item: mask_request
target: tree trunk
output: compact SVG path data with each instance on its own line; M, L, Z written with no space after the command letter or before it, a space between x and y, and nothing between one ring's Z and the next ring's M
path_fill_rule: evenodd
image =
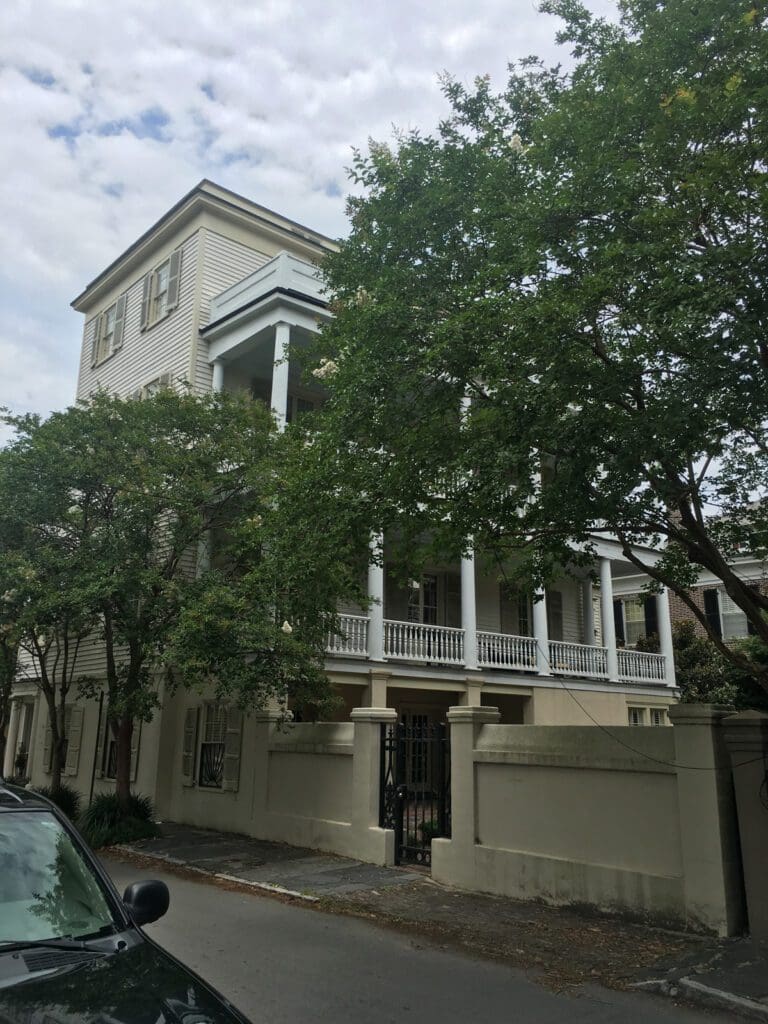
M114 732L116 743L116 793L122 808L126 808L131 795L131 752L133 728L133 719L128 716L122 716L117 722L117 726Z

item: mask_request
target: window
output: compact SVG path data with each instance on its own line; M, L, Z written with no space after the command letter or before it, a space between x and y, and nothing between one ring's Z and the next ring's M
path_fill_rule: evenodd
M424 574L419 581L412 581L409 587L407 621L412 622L435 625L438 620L438 579L436 574Z
M619 646L635 647L640 639L654 636L658 636L658 619L657 604L655 595L650 595L646 597L636 596L613 600L616 639Z
M99 778L115 779L117 772L117 743L108 718L106 703L101 711L101 723L98 738L98 744L96 754L96 773ZM134 720L131 742L130 763L130 778L131 782L136 782L142 722L138 720Z
M666 725L666 711L662 708L650 708L649 710L651 726L662 726Z
M166 372L151 380L141 387L129 394L128 399L138 401L151 397L164 389L172 387L173 379L171 372Z
M563 629L563 596L561 592L552 590L546 592L548 635L549 639L555 641L562 641L564 636Z
M645 726L645 708L637 707L628 707L628 724L631 726Z
M97 317L93 323L93 330L91 342L91 369L102 363L122 347L127 299L127 292L119 297L115 303Z
M145 330L165 317L176 308L179 298L181 260L182 250L178 249L152 271L144 276L142 287L141 331Z
M703 595L706 617L715 634L725 640L745 637L752 632L751 624L747 620L745 613L739 608L722 588L704 589Z
M500 620L501 632L508 635L527 637L531 635L531 595L520 590L508 582L501 582L500 587Z
M297 396L289 393L288 398L286 414L286 421L289 423L297 419L305 413L314 411L320 405L317 401Z
M185 711L182 750L182 785L187 786L197 786L214 791L237 791L239 783L240 752L243 714L240 710L216 701L212 701L199 706L188 707Z

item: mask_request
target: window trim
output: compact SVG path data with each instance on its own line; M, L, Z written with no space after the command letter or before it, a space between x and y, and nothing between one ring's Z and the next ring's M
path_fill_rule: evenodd
M178 306L180 292L182 256L183 248L179 247L169 254L144 276L142 283L142 296L140 329L142 333L153 328L157 324L168 318ZM168 268L168 279L166 287L162 293L158 293L159 275ZM165 306L162 313L156 314L156 305L159 294L167 295Z
M127 290L117 297L115 301L96 316L93 322L93 333L91 339L91 370L95 369L105 363L123 347L127 307ZM114 324L111 334L105 334L105 328L111 313L114 313ZM106 339L110 339L104 351L101 351L101 345Z

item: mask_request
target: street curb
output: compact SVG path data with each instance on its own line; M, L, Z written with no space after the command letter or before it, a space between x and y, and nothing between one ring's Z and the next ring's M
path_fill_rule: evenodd
M673 998L681 996L692 1002L711 1008L725 1009L752 1019L768 1022L768 1006L745 997L706 985L689 977L683 977L675 981L667 979L655 979L634 983L631 987L637 990L651 992Z
M238 884L291 898L313 903L321 902L319 897L289 889L278 884L256 881L229 874L211 871L189 863L180 858L174 857L168 854L144 851L128 845L115 844L110 849L155 860L209 877Z

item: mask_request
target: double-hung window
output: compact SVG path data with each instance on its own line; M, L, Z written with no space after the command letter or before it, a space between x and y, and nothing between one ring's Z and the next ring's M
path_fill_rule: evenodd
M146 330L171 313L178 306L179 297L182 250L178 249L146 275L143 280L142 289L141 331Z
M703 591L706 617L713 632L724 640L729 640L744 637L754 632L752 625L748 621L746 615L722 588L710 588ZM757 587L757 583L748 585Z
M218 701L210 701L200 705L188 707L185 711L182 750L182 781L184 786L196 786L210 790L237 791L239 782L241 737L242 732L243 712L236 708Z
M127 303L127 293L124 293L109 307L96 317L93 323L91 341L91 369L95 368L106 360L122 347Z

